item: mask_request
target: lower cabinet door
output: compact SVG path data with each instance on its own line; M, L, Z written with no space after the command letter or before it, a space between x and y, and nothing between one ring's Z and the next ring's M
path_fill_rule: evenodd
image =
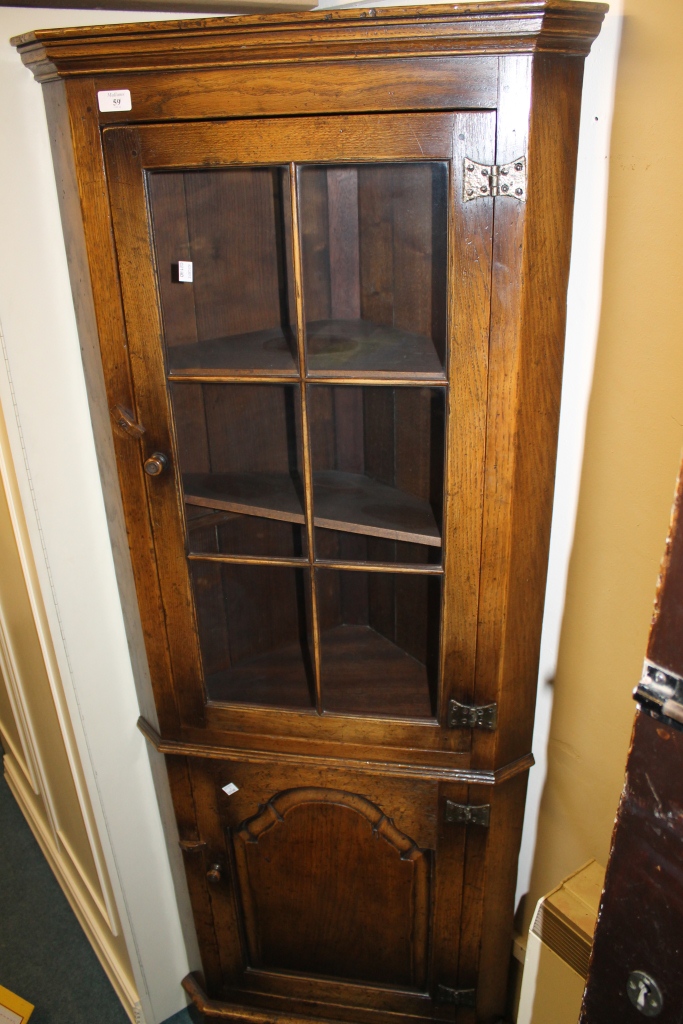
M275 764L250 764L192 759L190 766L200 840L184 845L209 997L227 1002L332 1019L379 1020L390 1014L454 1020L454 1004L472 1002L472 993L457 992L466 829L445 821L446 801L465 802L467 787L427 778Z

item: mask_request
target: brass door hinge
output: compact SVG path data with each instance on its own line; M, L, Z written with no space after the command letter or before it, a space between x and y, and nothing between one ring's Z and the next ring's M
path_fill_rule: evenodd
M450 800L446 800L445 817L445 821L452 824L477 825L485 827L489 827L490 823L490 804L475 805L459 804Z
M476 989L455 989L442 985L436 985L435 1001L440 1004L448 1004L460 1007L474 1008L476 1005Z
M498 712L496 703L484 705L474 705L462 704L455 700L450 700L448 706L447 724L449 728L479 728L489 730L495 730L497 725L497 718Z
M498 165L483 165L468 158L464 158L463 191L463 203L482 197L506 197L525 202L527 197L526 158L523 156L509 163Z

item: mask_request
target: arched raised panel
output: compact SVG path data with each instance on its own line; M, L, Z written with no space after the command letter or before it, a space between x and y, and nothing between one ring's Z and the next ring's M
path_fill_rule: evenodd
M430 874L429 853L418 848L376 805L356 794L325 788L298 788L279 793L234 832L234 848L250 966L267 970L286 971L343 979L424 988L426 981L426 964Z

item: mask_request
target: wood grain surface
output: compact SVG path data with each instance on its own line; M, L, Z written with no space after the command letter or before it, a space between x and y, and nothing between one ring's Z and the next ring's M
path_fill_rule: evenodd
M661 1011L656 1018L663 1024L672 1024L680 1015L683 981L679 966L680 935L683 916L683 881L681 874L680 768L683 758L683 730L637 710L623 791L619 805L580 1019L583 1024L614 1024L618 1021L639 1020L642 1016L629 1000L626 989L631 970L643 971L655 980L664 998Z
M582 64L604 14L604 5L560 0L507 0L493 4L354 10L29 33L14 42L45 90L93 418L129 631L142 680L149 670L156 709L143 687L144 733L166 754L205 976L184 981L201 1016L259 1023L316 1020L394 1024L397 1020L492 1024L503 1014L516 866L528 767L552 498ZM528 199L463 199L463 162L501 163L524 155L528 162ZM500 723L493 733L448 728L448 702L497 702ZM445 801L491 805L491 828L446 822ZM100 113L97 91L129 88L132 110ZM476 990L476 1007L457 1008L440 998L443 988ZM135 437L111 422L118 405L145 429ZM143 461L158 451L169 461L158 478L145 475ZM179 283L178 261L193 262L193 284Z

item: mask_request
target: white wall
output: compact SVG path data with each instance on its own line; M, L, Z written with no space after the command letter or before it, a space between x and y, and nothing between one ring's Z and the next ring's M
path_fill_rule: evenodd
M0 378L0 391L52 631L82 759L146 1020L151 1024L172 1014L184 1004L178 982L189 967L145 742L135 728L138 707L110 547L71 299L41 90L7 42L10 36L38 27L150 19L148 14L1 8L0 13L0 225L0 323L4 336ZM539 765L532 774L520 865L519 892L527 890L543 776L552 690L544 681L553 676L576 507L586 411L597 332L606 202L606 170L621 3L615 0L605 28L587 62L571 282L566 367L547 606L542 646L540 702L533 748Z
M145 740L135 727L139 712L109 540L72 303L41 89L8 42L10 36L35 28L144 19L141 14L1 8L0 15L0 329L2 333L0 393L54 645L107 866L126 939L145 1022L156 1024L186 1005L179 983L189 967Z

